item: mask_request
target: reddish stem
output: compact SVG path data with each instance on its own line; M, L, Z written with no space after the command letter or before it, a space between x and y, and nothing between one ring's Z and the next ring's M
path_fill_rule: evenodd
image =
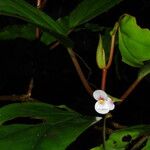
M44 5L45 7L46 0L37 0L37 8L42 9L43 9Z
M57 41L53 43L50 47L51 50L57 47L60 43L61 42ZM74 30L72 29L68 31L67 34L68 35L69 34Z
M108 62L105 68L102 69L102 74L101 89L104 90L105 90L106 86L107 73L112 63L114 52L115 38L116 33L112 35L111 40L111 44L109 58Z
M41 10L42 10L45 5L46 1L47 0L37 0L37 8ZM36 30L36 35L35 33L36 39L39 39L41 34L41 31L39 27L37 27Z
M138 77L129 87L120 98L123 102L131 93L140 82L142 79L138 79Z
M110 67L112 63L114 52L115 39L115 35L116 35L115 33L113 36L112 34L111 40L111 44L109 58L108 63L107 63L106 67L107 71Z
M104 90L105 90L106 84L107 71L107 69L102 69L102 76L101 89Z
M61 42L57 41L55 43L50 46L50 48L51 50L57 47L60 43Z
M75 54L73 50L69 48L67 49L70 56L74 65L77 72L83 85L88 93L92 96L93 92L93 91L85 77L80 66L78 62Z

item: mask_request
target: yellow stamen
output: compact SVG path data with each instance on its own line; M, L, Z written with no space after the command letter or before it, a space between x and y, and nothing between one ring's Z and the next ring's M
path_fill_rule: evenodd
M104 100L102 99L101 99L97 101L101 104L104 104Z

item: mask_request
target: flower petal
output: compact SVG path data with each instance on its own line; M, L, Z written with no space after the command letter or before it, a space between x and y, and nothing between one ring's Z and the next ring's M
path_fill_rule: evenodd
M102 90L95 90L93 93L93 97L97 100L101 99L100 98L100 97L104 99L104 100L108 98L107 94Z
M110 109L109 110L109 106L107 102L103 104L101 104L97 101L95 104L95 109L98 113L103 114L107 114L108 113Z
M107 100L107 102L109 106L109 110L113 110L115 107L115 106L112 100L108 97Z

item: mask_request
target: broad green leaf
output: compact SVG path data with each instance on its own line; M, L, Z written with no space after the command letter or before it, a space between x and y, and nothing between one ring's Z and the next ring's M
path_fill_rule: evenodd
M37 26L38 26L53 36L57 39L59 40L64 44L70 47L71 45L72 47L72 42L67 37L65 31L65 27L59 25L59 23L55 21L50 17L43 12L29 4L23 0L5 0L0 0L0 13L1 15L5 15L17 17L21 19L26 20L26 21L36 25Z
M102 37L100 35L97 49L96 56L96 61L99 68L102 69L106 67L105 55L105 51L103 47Z
M34 40L35 38L35 29L36 27L30 24L26 24L28 25L14 25L8 26L4 28L0 31L0 40L9 40L19 38L24 38L30 40Z
M86 22L103 13L107 11L111 8L123 0L84 0L70 13L69 18L69 27L72 28L73 28Z
M150 125L139 125L137 126L129 127L127 128L118 130L114 132L110 135L108 140L106 142L106 149L111 150L125 150L128 146L130 144L137 138L140 136L144 135L145 136L150 134ZM90 150L102 150L102 145L98 147L96 147Z
M26 24L22 25L11 25L3 28L0 32L0 40L9 40L19 38L24 38L30 40L35 40L36 36L35 38L35 31L36 33L35 29L36 29L35 25L31 24ZM40 37L41 42L42 42L47 45L51 44L52 42L56 41L56 39L48 33L46 32L42 32L41 39Z
M131 16L126 14L121 18L119 28L119 48L121 52L122 58L123 61L129 65L133 66L134 67L140 67L145 64L142 62L150 60L150 30L145 28L141 28L141 27L137 25L135 17Z
M143 78L150 73L150 63L149 63L147 64L146 64L140 68L138 75L138 78L141 79Z
M86 117L79 114L73 111L69 111L67 110L61 109L52 105L41 103L24 103L20 104L18 103L16 104L11 104L0 108L0 124L1 122L0 131L0 146L2 150L34 150L65 150L66 147L71 143L86 129L95 121L94 117ZM13 119L17 118L21 118L19 117L24 117L28 122L27 117L42 120L42 123L30 124L17 124L13 123ZM9 121L12 120L12 124L7 124L7 121Z

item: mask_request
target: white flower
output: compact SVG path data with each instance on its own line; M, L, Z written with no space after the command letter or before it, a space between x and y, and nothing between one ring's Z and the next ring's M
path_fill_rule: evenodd
M97 90L93 92L93 96L97 102L95 104L95 109L98 113L103 114L107 114L109 111L114 109L115 107L114 103L113 102L103 90Z

